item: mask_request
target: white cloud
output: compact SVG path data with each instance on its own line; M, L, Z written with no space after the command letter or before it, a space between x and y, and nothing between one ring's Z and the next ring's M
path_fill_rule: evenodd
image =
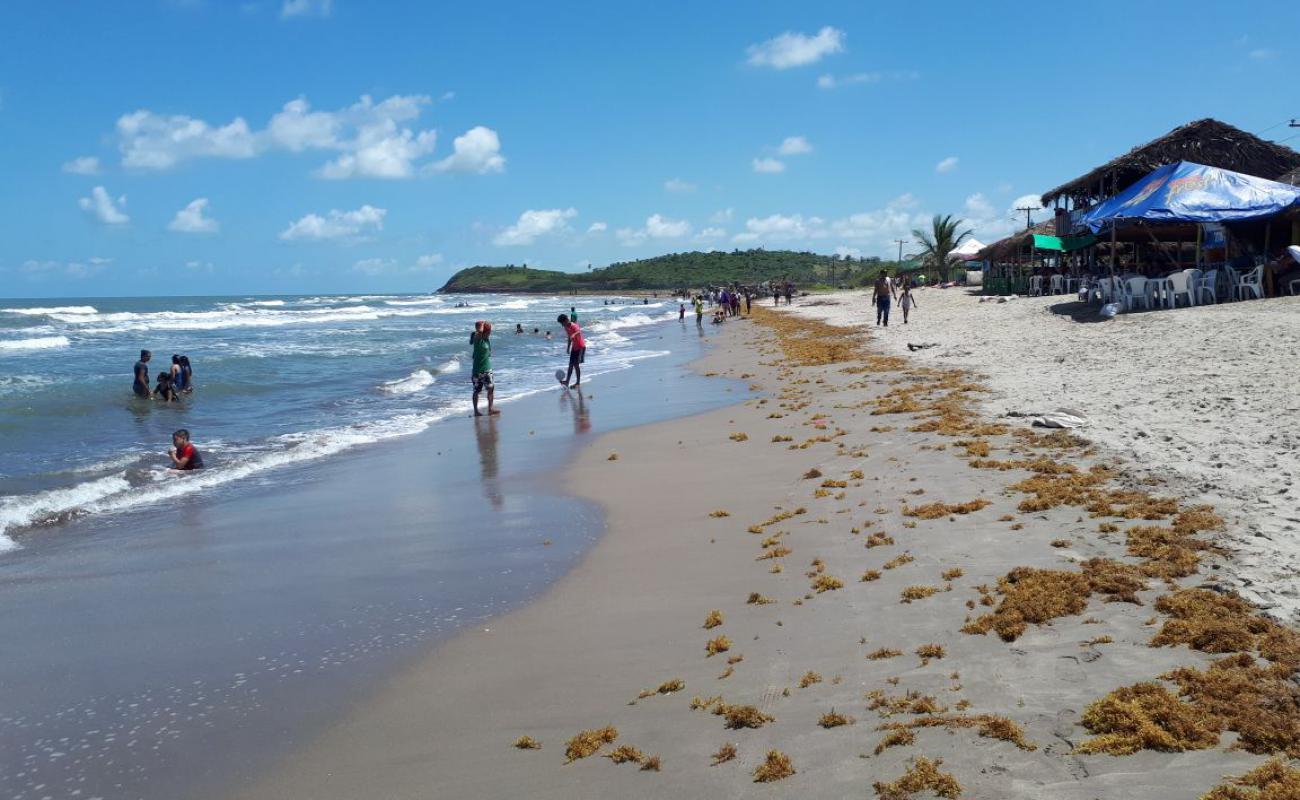
M98 175L101 171L101 166L98 158L91 156L82 156L67 162L62 165L62 171L66 173L81 175Z
M204 215L209 203L208 198L199 198L192 201L176 213L175 217L168 226L169 230L186 233L216 233L219 229L219 223L210 217Z
M692 227L687 220L674 220L657 213L647 218L644 226L638 229L622 228L616 231L616 236L625 245L631 246L643 243L649 239L679 239L691 235Z
M199 272L198 271L209 273L214 272L214 264L211 262L205 262L196 260L186 261L184 266L187 270Z
M605 232L608 227L607 223L603 221L595 221L587 229L587 234L593 234Z
M814 149L804 136L792 136L784 139L777 149L777 151L780 155L787 156L811 153Z
M481 174L504 172L505 159L500 153L500 143L498 134L493 130L480 125L453 139L453 154L433 165L434 172L465 172Z
M129 222L129 216L124 213L121 208L127 202L124 195L114 200L103 186L94 186L89 197L80 198L78 202L81 208L100 222L110 225L120 225Z
M496 132L480 126L453 140L453 153L439 162L416 163L436 150L437 131L416 129L411 124L433 100L426 95L395 95L378 102L364 94L355 104L333 111L314 111L305 97L285 103L262 130L255 130L241 116L222 126L184 115L160 115L145 109L119 117L116 128L124 167L160 170L199 158L250 159L271 151L304 152L326 151L339 154L316 171L319 177L338 179L362 177L396 179L412 177L422 172L463 171L483 173L502 171L505 162Z
M434 253L419 256L416 260L414 270L426 270L431 269L441 264L444 260L442 254Z
M785 69L815 63L827 55L843 51L845 34L841 31L830 26L825 26L816 35L810 36L802 33L786 32L764 42L751 46L747 49L749 65L764 66L776 69Z
M773 214L766 217L746 219L744 231L731 236L734 243L755 244L784 243L838 239L841 243L852 242L862 252L884 252L893 238L910 238L910 229L924 225L929 216L917 210L918 202L911 194L904 194L889 202L884 208L856 213L839 219L828 220L815 216Z
M351 211L330 210L326 216L310 213L292 223L279 234L279 238L286 241L320 241L356 239L366 232L382 230L382 222L388 210L364 205L358 209Z
M958 166L959 158L955 156L949 156L937 163L934 170L939 173L947 173L952 171Z
M964 227L972 230L975 237L986 243L990 243L1007 236L1025 227L1025 212L1016 209L1026 208L1041 208L1041 197L1032 194L1019 196L1004 209L998 210L983 193L975 193L966 198L961 215L964 221ZM1045 217L1039 211L1036 221L1040 221Z
M677 193L688 193L693 192L697 189L697 185L676 177L665 181L663 187L665 191Z
M898 70L894 71L884 71L862 72L842 75L826 74L819 76L816 83L819 88L829 90L854 85L879 83L889 81L914 80L920 77L918 72L911 70Z
M857 248L840 245L833 250L834 254L842 258L847 257L858 259L862 257L862 251Z
M577 216L577 211L571 207L567 209L527 210L521 214L515 224L506 228L494 237L493 243L499 246L509 246L530 245L540 236L558 233L567 230L569 220Z
M354 271L373 276L396 270L397 263L394 259L376 258L368 258L356 261L353 265L352 269Z
M734 209L729 207L715 212L710 218L710 222L719 225L730 223L734 216Z
M108 264L112 263L112 259L93 257L82 261L28 260L22 263L18 270L32 278L38 279L51 278L60 278L79 279L87 277L102 271Z
M332 12L332 0L284 0L281 10L281 18L286 19L301 17L328 17Z
M727 232L724 228L718 227L706 227L699 232L695 238L698 241L707 241L727 238Z
M754 158L752 161L752 168L754 172L772 174L783 172L785 169L785 163L775 158L766 157L762 158Z
M1262 61L1271 60L1277 56L1277 51L1270 48L1257 48L1252 50L1247 54L1252 60Z

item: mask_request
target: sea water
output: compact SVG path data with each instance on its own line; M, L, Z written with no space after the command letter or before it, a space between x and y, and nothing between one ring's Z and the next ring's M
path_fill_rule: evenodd
M232 485L274 479L277 470L304 461L327 458L362 445L415 434L448 417L469 413L470 334L477 319L493 322L493 365L500 402L555 387L554 370L567 365L558 315L574 307L588 341L588 377L632 367L636 362L666 354L647 333L657 323L676 318L677 304L664 299L490 295L335 295L327 296L39 299L0 302L0 551L19 546L25 537L57 533L57 523L73 518L163 505L194 492L210 495ZM170 368L172 354L188 355L194 371L194 392L173 405L132 396L132 368L141 349L151 349L150 377ZM167 472L171 431L189 428L208 469L182 479Z

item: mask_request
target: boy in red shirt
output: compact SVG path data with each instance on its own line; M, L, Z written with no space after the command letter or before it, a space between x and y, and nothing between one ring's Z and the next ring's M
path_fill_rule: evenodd
M169 453L173 465L172 469L178 471L186 471L202 469L204 465L200 454L190 440L190 435L188 429L179 429L173 435L173 446Z
M568 372L562 385L576 387L580 385L581 379L581 365L585 360L585 341L578 323L570 320L569 315L561 314L557 317L557 321L567 333L567 341L566 348L569 354ZM576 375L576 380L570 385L570 380Z

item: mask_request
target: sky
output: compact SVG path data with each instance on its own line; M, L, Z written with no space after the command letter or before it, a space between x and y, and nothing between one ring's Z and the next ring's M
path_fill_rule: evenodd
M1187 121L1212 116L1270 139L1299 146L1300 58L1291 41L1300 26L1300 2L1255 0L1226 7L1205 1L1015 5L1007 3L719 2L466 4L337 0L125 0L109 3L9 0L0 7L0 297L432 291L464 265L521 264L570 271L669 252L760 247L888 257L935 213L957 215L986 243L1015 231L1039 194Z

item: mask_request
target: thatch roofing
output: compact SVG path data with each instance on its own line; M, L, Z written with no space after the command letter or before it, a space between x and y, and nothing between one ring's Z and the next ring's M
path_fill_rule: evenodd
M1103 197L1128 186L1157 167L1182 160L1230 170L1268 179L1275 179L1294 170L1300 170L1300 154L1289 148L1266 140L1215 119L1207 118L1182 125L1165 135L1140 146L1075 179L1044 193L1041 200L1045 205L1062 196L1089 199L1097 198L1098 187L1104 178Z
M1277 178L1276 181L1283 183L1300 186L1300 167L1286 174Z
M1052 236L1056 235L1055 219L1050 218L993 243L979 251L975 256L975 260L999 260L1023 250L1033 234Z

